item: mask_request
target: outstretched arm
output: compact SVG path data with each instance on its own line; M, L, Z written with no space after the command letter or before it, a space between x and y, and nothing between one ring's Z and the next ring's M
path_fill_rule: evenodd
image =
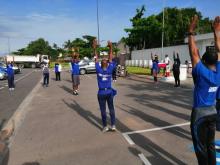
M214 21L213 24L213 30L214 34L215 42L216 49L218 53L218 61L220 61L220 16L217 16Z
M195 40L194 35L198 20L198 16L196 15L193 17L192 18L189 26L188 33L188 38L189 50L192 63L192 65L193 69L200 60L199 52L197 47L196 44Z
M175 60L175 51L173 51L173 60Z
M110 41L108 41L109 53L109 62L112 62L113 54L112 42Z
M95 61L97 63L98 62L98 58L97 47L97 40L96 37L93 41L93 49Z

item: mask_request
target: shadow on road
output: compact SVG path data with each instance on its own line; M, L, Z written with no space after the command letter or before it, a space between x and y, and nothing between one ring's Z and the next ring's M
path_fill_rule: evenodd
M79 105L76 101L72 101L74 102L70 104L68 103L64 100L62 101L70 108L74 111L76 112L82 117L90 123L97 128L101 130L102 128L101 123L102 123L100 118L99 118L92 113L88 110L86 110Z

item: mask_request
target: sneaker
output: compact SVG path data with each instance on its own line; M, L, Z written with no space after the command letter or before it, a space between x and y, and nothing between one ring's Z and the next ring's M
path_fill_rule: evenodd
M75 91L73 91L73 95L77 95L77 92Z
M102 132L104 133L109 131L109 128L107 126L103 128Z
M116 126L114 124L111 128L111 131L116 131Z

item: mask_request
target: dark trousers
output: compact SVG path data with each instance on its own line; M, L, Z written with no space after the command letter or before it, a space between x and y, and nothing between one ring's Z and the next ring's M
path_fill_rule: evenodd
M60 72L56 72L55 75L56 73L56 81L60 81L61 80L60 76Z
M8 87L11 88L15 88L14 80L14 76L8 76Z
M117 79L116 74L116 68L115 68L112 73L112 77L114 81L115 80Z
M107 121L106 106L106 102L107 102L110 114L111 122L112 127L114 124L115 126L115 113L113 101L114 95L113 97L112 93L104 95L102 95L98 94L98 100L101 112L102 122L104 127L108 126L107 125Z
M48 85L49 83L49 73L44 73L44 78L43 85Z
M215 141L215 137L216 121L216 117L215 115L204 117L203 117L195 122L193 122L193 117L191 114L191 131L193 143L194 147L198 162L199 165L216 165L216 160Z
M178 71L174 71L173 73L175 81L175 85L178 86L180 86L180 80L179 75L180 77L180 72Z

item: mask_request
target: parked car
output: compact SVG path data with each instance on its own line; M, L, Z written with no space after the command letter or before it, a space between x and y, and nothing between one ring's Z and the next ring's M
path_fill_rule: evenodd
M80 74L83 75L87 73L95 73L96 71L95 62L91 60L87 59L83 59L85 60L81 60L79 64L80 70Z
M15 74L22 72L20 71L22 70L15 65L13 65L13 69ZM2 68L6 69L7 67L5 63L4 62L0 62L0 68Z
M0 80L3 80L7 78L7 73L5 69L0 67Z

